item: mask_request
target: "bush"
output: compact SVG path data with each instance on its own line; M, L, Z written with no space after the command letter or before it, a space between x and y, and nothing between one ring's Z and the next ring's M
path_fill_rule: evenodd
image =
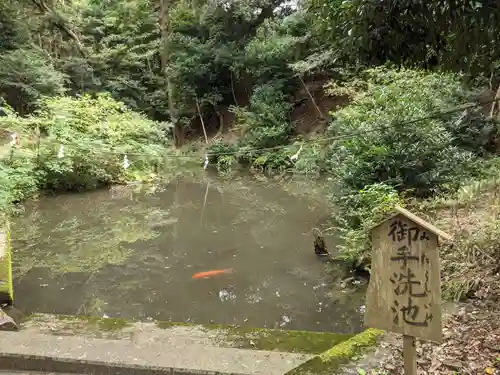
M101 95L95 98L85 96L78 98L63 97L44 99L38 113L26 118L19 117L12 113L0 118L0 127L18 131L21 135L21 146L15 149L12 158L6 158L0 165L0 180L10 180L2 185L1 202L22 200L36 193L39 189L62 190L82 189L122 182L136 176L150 174L162 163L165 150L161 125L127 109L122 103L117 102L107 95ZM37 128L43 133L37 151ZM124 169L124 155L128 155L130 166ZM63 145L63 155L58 154Z
M340 138L329 146L326 163L338 185L338 193L332 197L336 205L336 227L341 233L344 243L340 248L342 257L358 261L368 258L370 253L370 228L385 218L388 212L396 205L404 205L403 196L425 197L444 192L455 191L464 179L474 176L483 176L491 174L482 161L478 157L495 151L495 140L498 136L498 127L494 121L486 119L479 109L453 113L431 118L430 114L463 104L470 94L455 75L408 70L390 70L385 67L364 71L363 82L357 81L349 95L352 101L350 105L333 114L334 120L328 130L329 136L353 133L350 137ZM339 88L352 86L336 84L329 87ZM410 121L421 118L418 122Z
M290 154L288 149L283 148L278 150L270 151L256 152L252 155L253 161L251 167L258 170L282 170L293 165L290 159Z
M466 110L458 114L455 120L447 122L447 128L451 133L454 140L454 144L471 152L478 156L483 157L500 152L500 127L498 121L484 116L484 108L478 107L477 108Z
M343 240L343 244L338 247L341 253L340 257L349 260L354 261L368 258L371 251L370 246L370 229L377 224L386 218L388 213L397 205L403 206L403 201L396 190L391 186L384 184L375 184L367 186L358 192L347 193L344 195L334 195L333 198L337 205L337 210L334 215L336 227L339 231Z
M234 144L224 143L223 141L219 140L210 145L207 150L209 154L209 163L216 164L218 171L229 171L236 162L236 154L239 148Z
M246 146L254 148L268 148L286 144L291 134L292 129L288 118L291 107L283 93L283 83L276 81L271 83L258 86L254 91L250 99L250 106L244 109L240 108L235 109L238 124L243 128L244 132L243 136L240 141L240 146Z
M306 174L317 174L321 173L326 172L325 164L324 145L321 141L316 143L312 142L310 143L305 143L301 151L297 160L295 161L294 166L295 171Z
M427 196L439 190L440 186L455 179L464 173L464 166L474 159L473 154L457 146L448 124L456 114L427 119L413 123L408 121L426 117L430 114L462 103L468 94L463 88L458 78L452 74L429 73L412 70L390 70L383 68L366 70L364 74L367 85L366 91L354 96L352 104L333 114L335 119L328 129L329 136L353 132L352 136L338 140L331 145L328 161L330 169L337 177L341 184L357 191L367 185L384 182L396 187L399 191L410 190L417 196Z
M24 114L28 113L36 107L42 95L56 95L65 92L64 85L66 77L56 70L43 51L32 49L18 49L8 52L0 53L0 91L5 95L6 101L18 111Z

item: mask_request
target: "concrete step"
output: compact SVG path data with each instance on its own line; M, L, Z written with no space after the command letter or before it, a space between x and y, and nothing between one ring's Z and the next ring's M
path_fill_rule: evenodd
M0 370L0 375L83 375L85 374L63 373L52 373L48 372L32 371L27 371L7 370Z
M59 336L29 331L19 332L0 332L0 368L32 371L107 374L141 374L203 374L262 375L282 375L309 359L312 355L256 350L216 347L204 341L189 340L183 335L151 340L117 340L78 336Z

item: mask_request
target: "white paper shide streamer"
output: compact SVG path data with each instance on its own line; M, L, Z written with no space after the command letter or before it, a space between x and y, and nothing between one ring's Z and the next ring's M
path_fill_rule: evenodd
M291 156L290 155L290 160L293 162L297 161L301 151L302 151L302 149L303 145L301 145L299 149L296 154L295 154Z
M18 146L20 142L19 139L19 135L15 132L10 134L11 138L10 145L11 147L16 146Z
M130 164L127 156L125 153L123 160L123 168L126 169L130 166Z
M205 154L205 158L203 167L205 171L207 169L209 162L208 156L209 155Z
M61 143L57 156L60 159L64 157L64 147Z

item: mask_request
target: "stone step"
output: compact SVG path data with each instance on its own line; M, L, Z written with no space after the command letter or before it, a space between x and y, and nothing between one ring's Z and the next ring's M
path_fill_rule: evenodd
M0 370L0 375L84 375L84 374L64 373L60 373L33 371L29 371L9 370Z
M77 336L59 336L28 331L20 332L0 332L0 368L32 371L77 373L114 374L118 375L125 374L214 374L251 375L282 375L309 359L312 355L256 350L216 347L204 342L187 341L185 336L181 335L178 339L173 335L167 339L159 340L117 340Z

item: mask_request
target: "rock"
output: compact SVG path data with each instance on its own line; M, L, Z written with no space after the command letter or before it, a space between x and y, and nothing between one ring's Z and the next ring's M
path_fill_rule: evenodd
M0 330L3 331L17 331L18 327L14 320L2 309L0 309Z

